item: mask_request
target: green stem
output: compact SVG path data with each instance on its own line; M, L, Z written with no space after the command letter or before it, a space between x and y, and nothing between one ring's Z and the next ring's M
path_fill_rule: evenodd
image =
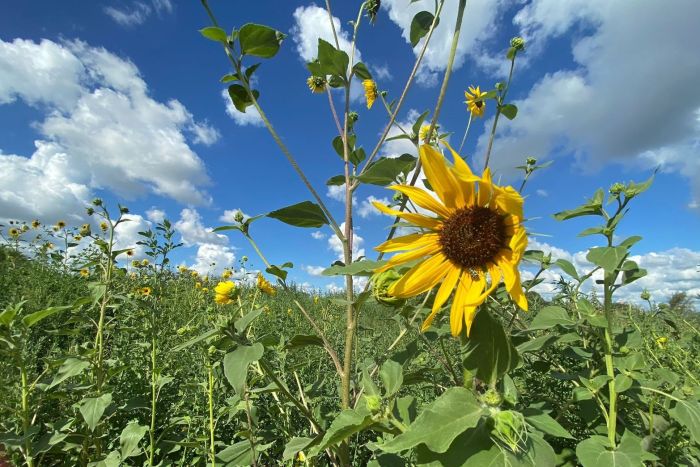
M210 446L210 458L212 467L216 467L215 435L214 410L213 392L214 390L214 377L212 363L207 355L208 387L208 418L209 424Z
M151 412L150 435L149 465L154 466L155 442L155 430L157 403L157 375L156 360L157 356L156 343L156 338L154 310L152 308L151 339Z
M613 322L612 299L612 284L610 278L605 277L604 282L604 308L607 324L604 332L606 345L605 352L605 363L607 375L611 378L609 382L609 397L608 436L610 444L613 450L616 446L617 399L617 394L615 386L615 377L613 361Z
M20 368L22 386L21 391L22 420L23 426L23 435L27 436L31 423L29 405L29 392L27 371L23 362ZM28 438L25 442L24 451L25 460L28 467L34 467L34 462L31 452L32 443Z
M501 112L501 107L504 101L508 91L512 78L515 60L515 56L514 55L511 61L511 65L507 84L501 97L497 101L498 103L494 120L491 131L486 155L485 159L484 170L488 167L492 148L495 136L497 126L498 122Z
M461 143L459 147L458 153L461 154L462 152L463 147L466 141L467 136L472 122L472 115L470 111L469 116L469 118L467 124Z

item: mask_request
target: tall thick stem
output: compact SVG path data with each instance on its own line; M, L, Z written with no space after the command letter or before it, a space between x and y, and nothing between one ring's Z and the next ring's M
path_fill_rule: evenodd
M610 279L605 278L604 283L604 309L607 322L607 326L605 329L605 341L606 345L605 358L605 363L607 375L611 378L609 382L609 397L608 434L609 442L612 448L615 448L616 444L617 395L615 385L615 378L613 360L613 322L612 299L612 285Z
M216 467L215 433L214 410L213 391L214 393L214 378L213 369L210 358L207 356L207 368L208 384L207 388L208 402L208 417L210 441L210 452L211 466Z
M27 371L23 362L20 369L21 377L21 396L22 416L23 432L24 436L27 436L31 423L31 416L29 408L29 391ZM32 443L28 438L24 446L24 454L26 463L28 467L34 467L34 461L31 452Z

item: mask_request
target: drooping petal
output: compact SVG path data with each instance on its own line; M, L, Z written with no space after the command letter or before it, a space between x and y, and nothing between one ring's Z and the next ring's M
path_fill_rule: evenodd
M446 207L432 196L423 190L417 187L401 185L396 185L388 187L389 188L398 191L407 196L418 206L431 211L444 218L448 218L454 210Z
M519 307L526 311L528 310L528 306L527 299L522 290L521 280L519 271L517 268L517 264L506 261L499 261L498 265L501 270L506 288L506 289L513 300Z
M523 216L523 197L515 189L510 186L504 187L499 187L493 186L494 194L494 200L497 207L506 213L522 218Z
M470 335L471 328L477 312L477 307L473 306L465 306L464 313L464 318L466 330L467 337L471 336Z
M423 332L429 328L433 321L436 315L447 300L455 287L462 271L461 269L451 264L448 267L449 269L435 297L431 312L422 325L421 331Z
M489 273L491 277L491 283L489 287L485 290L477 295L473 293L470 293L465 303L466 305L475 307L481 305L495 289L497 287L501 280L502 275L499 267L494 264L489 263L487 266ZM480 279L485 279L480 276Z
M396 238L386 241L374 248L376 251L383 252L390 252L415 249L436 242L439 238L439 234L431 234L416 233Z
M484 171L480 181L477 182L478 187L477 202L477 206L488 206L492 198L492 191L493 185L491 177L490 169L486 168Z
M403 298L414 296L429 290L439 283L444 278L448 271L444 264L449 260L441 253L438 253L409 270L405 275L391 286L389 290L389 294L396 297Z
M448 168L444 156L430 145L422 145L419 150L420 158L424 168L427 177L433 189L443 203L448 208L453 208L464 205L463 198L452 172Z
M463 316L464 306L465 290L471 286L471 277L469 271L464 271L461 275L455 294L450 313L450 322L451 332L454 337L458 337L461 332L464 321Z
M421 214L402 212L398 210L392 209L378 202L374 201L372 203L377 209L386 214L397 216L417 226L427 228L433 230L437 230L442 225L442 221L436 218L432 218Z
M401 264L421 258L425 256L434 254L440 252L440 245L436 242L424 246L415 250L410 251L394 255L385 265L375 270L375 272L383 272Z

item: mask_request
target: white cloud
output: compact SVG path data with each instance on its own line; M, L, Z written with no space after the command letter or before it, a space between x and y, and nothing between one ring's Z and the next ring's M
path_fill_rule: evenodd
M165 13L169 14L173 12L173 6L170 0L152 0L152 6L143 1L136 1L132 3L130 7L117 8L112 6L104 7L103 11L116 22L122 26L129 27L141 25L150 17L154 10L160 17Z
M700 55L686 52L696 40L700 3L690 0L675 0L670 4L659 2L641 2L631 9L624 2L535 0L520 10L514 21L531 44L526 55L543 51L549 38L559 36L571 30L586 31L587 35L573 34L571 50L577 68L557 71L546 75L533 87L525 98L514 103L519 107L519 118L501 125L491 158L496 169L507 170L520 163L525 154L543 156L549 154L574 155L583 169L594 170L612 161L650 168L660 164L664 170L678 172L690 180L692 189L691 200L700 197L700 159L694 157L700 144L700 88L696 85L700 70ZM479 139L479 154L483 154L488 140L485 134ZM680 98L671 95L682 89Z
M101 48L94 48L78 41L59 44L46 40L39 43L20 39L9 42L0 41L0 104L7 104L19 99L43 112L43 120L33 125L42 137L34 142L36 149L31 156L0 154L0 210L18 218L52 218L60 212L64 216L80 212L94 189L108 189L125 199L151 192L182 202L198 204L211 202L209 196L198 187L209 182L203 163L187 144L185 133L199 124L181 103L175 100L162 104L148 96L147 87L134 64Z
M329 185L327 188L327 196L332 199L341 202L345 202L345 184L340 185Z
M211 227L205 227L202 223L201 217L197 211L189 208L186 208L181 211L180 219L174 225L175 230L179 233L185 246L202 245L200 244L225 245L228 243L228 238L224 235L215 233Z
M202 274L211 274L218 275L222 273L224 269L231 266L236 259L231 247L218 244L204 243L199 245L196 256L196 262L190 268Z
M470 0L467 4L463 19L461 30L455 57L454 69L460 69L468 53L477 57L481 55L481 43L492 36L496 31L495 22L499 17L503 8L508 2L501 0ZM444 70L448 60L459 2L455 1L447 1L444 6L441 15L441 20L434 32L425 54L417 81L422 84L431 86L437 83L437 72ZM405 0L385 0L384 7L388 10L389 18L401 28L404 39L410 44L410 27L415 14L421 11L434 12L434 0L421 0L410 4ZM425 38L424 37L414 49L414 54L418 54L422 48Z
M373 215L377 215L381 214L379 210L373 206L372 202L377 201L383 204L388 205L390 204L390 200L386 197L382 198L376 198L375 196L369 195L367 199L363 200L357 208L356 211L357 215L361 218L365 218L369 217Z
M321 273L327 268L323 266L316 266L306 265L305 267L304 265L304 269L309 275L316 276L321 276Z
M145 212L148 219L152 222L157 223L164 222L162 221L166 219L166 214L164 210L158 209L154 207L153 207Z
M131 249L135 252L133 259L140 259L145 257L143 245L137 245L137 242L145 239L137 232L149 230L152 226L151 222L145 219L141 215L131 214L125 214L122 218L128 220L119 224L114 231L115 237L115 249Z
M198 123L192 125L190 129L195 136L193 140L194 143L209 146L215 143L220 139L221 135L217 129L213 127L206 123Z
M365 240L354 231L353 239L352 256L353 260L365 255L365 249L361 247ZM343 247L342 242L334 235L328 238L328 247L336 254L338 259L342 261L344 257ZM340 230L344 232L345 228L345 223L343 222L340 226Z
M342 286L340 286L334 283L330 283L325 286L328 293L331 294L335 294L343 292L346 289Z
M371 67L372 73L373 71L373 76L376 80L381 81L389 81L393 79L393 77L389 68L387 64L383 65L376 65Z
M298 7L293 14L295 22L291 32L294 40L297 46L297 51L301 57L305 62L309 62L313 60L317 57L318 45L318 39L320 38L335 46L335 41L328 14L326 9L313 5L305 7ZM345 51L350 56L351 54L351 38L348 32L342 29L340 21L337 17L333 17L333 21L341 50ZM357 48L355 51L355 62L361 61L361 53Z
M321 240L327 237L328 236L324 233L320 231L315 231L311 233L311 235L312 237L317 240Z
M541 197L548 197L549 195L549 194L546 190L542 189L537 189L536 192L537 195Z
M248 107L245 113L238 111L233 104L229 95L227 89L223 89L221 93L226 105L226 112L235 122L238 126L246 126L263 127L264 123L257 109L252 106Z

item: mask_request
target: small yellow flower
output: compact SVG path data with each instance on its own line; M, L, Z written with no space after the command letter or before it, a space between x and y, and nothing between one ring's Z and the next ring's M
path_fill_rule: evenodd
M33 220L31 224L32 228L37 229L41 225L39 221L35 219L36 220Z
M183 274L187 272L188 270L188 269L185 265L181 265L177 268L179 272Z
M82 240L82 236L78 235L74 235L73 239L76 241L80 241Z
M657 344L660 349L664 349L668 341L668 338L664 336L656 338L656 342Z
M193 271L192 270L191 275L193 278L197 278L198 277L198 273L197 271Z
M197 282L196 284L195 282L195 287L196 289L200 289L202 288L202 284L201 282Z
M147 286L146 287L142 287L140 290L141 295L146 296L150 296L152 293L152 288Z
M474 116L479 117L483 117L484 112L486 107L486 104L482 97L487 93L482 93L479 86L476 87L470 86L469 91L465 91L466 103L468 107L469 112Z
M141 261L141 265L144 267L147 267L149 265L149 261L148 259L144 259Z
M292 314L292 309L290 308L287 309L287 313L290 317Z
M209 289L205 287L203 289L202 287L202 292L206 294L206 292L207 294Z
M89 270L87 268L84 268L80 269L80 275L84 277L88 277L89 275Z
M60 220L56 223L56 227L59 229L62 229L66 227L66 222L62 220Z
M437 124L431 135L429 132L431 124L426 124L422 125L419 131L419 142L427 144L430 144L432 140L437 140Z
M307 84L310 90L314 93L321 93L325 91L327 83L324 77L310 76L307 80Z
M301 462L305 462L306 461L306 457L302 450L297 455L297 460Z
M214 289L215 295L214 301L220 305L226 305L232 303L236 287L234 282L230 281L220 281Z
M9 229L9 234L12 238L16 238L15 239L19 237L20 233L19 229L12 227L14 228Z
M264 293L272 296L276 294L276 290L268 280L264 278L262 274L258 274L257 279L257 285L258 289Z
M225 270L224 270L222 274L222 278L226 280L230 278L232 275L232 271L227 269Z
M132 249L130 249L126 251L126 255L129 257L133 257L134 255L134 250Z
M320 300L320 297L317 295L313 297L314 304L318 304Z
M88 223L81 225L80 234L83 236L89 236L91 232L91 229L90 224L86 224Z
M100 229L103 231L107 231L109 226L107 222L105 221L104 221L100 223Z
M21 230L23 232L27 232L29 229L29 227L25 224L26 225L22 225Z
M52 243L48 242L45 244L45 248L48 250L52 250L54 247L54 245Z
M134 272L131 272L129 276L132 280L137 278L138 276L138 274Z
M138 268L141 267L141 262L137 260L133 260L131 263L132 267Z
M370 79L367 79L362 82L364 88L367 104L367 108L370 109L378 96L378 92L376 82Z

